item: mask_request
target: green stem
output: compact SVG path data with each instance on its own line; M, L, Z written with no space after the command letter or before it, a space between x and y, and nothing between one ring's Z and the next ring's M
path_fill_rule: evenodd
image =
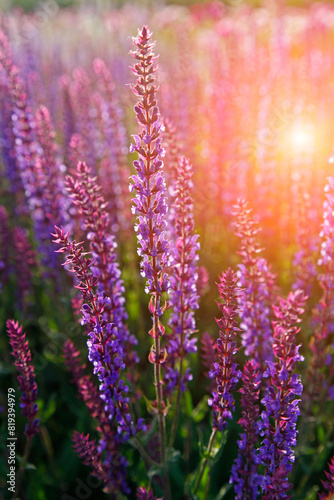
M183 363L183 359L181 357L180 364L180 369L179 373L178 382L177 396L175 412L173 421L172 426L170 438L167 452L167 456L169 456L174 443L175 438L176 434L179 415L180 411L181 391L182 368Z
M134 437L133 441L134 441L136 447L142 456L144 460L145 460L151 465L158 467L162 467L162 464L156 461L150 457L143 446L140 442L137 437Z
M203 474L208 463L210 458L210 454L213 446L216 434L216 429L213 429L211 434L207 448L207 453L206 451L207 456L202 462L200 471L198 476L196 482L194 490L194 494L196 494L196 492L200 484Z

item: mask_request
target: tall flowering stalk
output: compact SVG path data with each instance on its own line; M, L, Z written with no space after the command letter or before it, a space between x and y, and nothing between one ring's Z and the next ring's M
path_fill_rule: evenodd
M161 305L162 294L168 290L169 283L164 269L167 265L169 260L168 251L169 246L166 237L166 217L167 209L165 193L165 183L162 171L163 165L162 158L164 154L160 139L161 129L159 122L159 111L156 100L155 71L154 63L155 57L153 51L154 43L150 42L152 34L145 25L138 33L138 37L133 40L138 49L132 53L137 61L132 70L137 77L137 83L131 87L139 99L134 109L142 131L134 137L135 144L131 145L130 152L138 152L138 160L133 162L138 175L132 175L133 184L129 185L131 191L136 190L137 194L134 199L133 212L137 217L137 222L135 227L139 244L138 253L141 258L141 275L146 278L146 292L151 294L149 309L152 315L153 326L149 333L154 340L149 357L149 361L154 364L156 396L153 406L158 414L160 439L161 461L164 467L166 463L165 442L165 422L166 408L163 396L161 366L165 361L167 354L166 350L161 345L161 337L165 334L165 329L159 320L165 310ZM167 473L165 468L165 493L167 487Z
M63 351L66 366L72 376L74 382L82 399L85 403L92 417L97 421L98 425L97 429L100 435L99 445L89 441L89 436L84 437L75 431L73 438L75 445L75 450L85 464L91 468L94 475L103 481L105 492L114 493L119 489L125 494L129 493L129 489L125 480L126 470L128 463L121 451L121 444L122 440L117 432L104 407L104 402L101 398L98 389L91 376L85 374L85 368L80 359L80 354L71 340L66 340Z
M127 318L127 313L125 308L124 287L116 255L117 244L114 236L111 232L111 222L106 203L100 193L101 189L96 181L96 177L91 177L91 171L84 162L78 162L76 178L67 175L66 182L66 187L79 213L84 217L85 227L88 233L92 255L94 261L91 268L94 276L98 277L97 292L105 297L108 301L104 307L104 316L108 323L113 323L117 330L117 337L124 350L123 359L128 366L139 359L132 349L133 345L137 343L135 337L130 335L126 322Z
M241 397L242 417L238 423L242 426L244 433L242 433L238 442L238 455L232 467L230 482L234 483L234 487L236 495L236 500L257 500L261 477L258 473L259 460L257 456L256 447L259 436L259 417L260 411L259 406L260 382L260 374L258 364L253 360L248 360L244 366L242 377L242 386L239 390Z
M325 472L327 479L327 481L322 481L324 487L327 493L323 493L319 494L319 500L332 500L334 496L334 457L332 457L332 458L328 466L329 466L329 471Z
M239 270L238 274L241 286L245 288L245 292L241 299L242 310L241 315L242 322L241 327L244 331L242 335L242 344L245 348L246 355L250 356L259 364L261 373L265 372L266 365L266 361L272 358L271 342L272 338L271 315L270 306L273 296L275 277L271 272L266 260L258 256L262 250L257 241L256 237L260 229L247 202L243 199L239 199L237 203L234 207L235 224L235 233L240 239L240 249L239 253L242 258L242 262L239 266Z
M110 208L114 219L112 223L117 225L114 232L121 236L123 231L128 238L130 234L131 218L130 206L131 204L131 199L128 188L129 169L126 156L127 152L127 138L126 131L123 121L123 112L117 97L116 88L110 71L106 64L100 59L95 59L93 65L96 76L99 93L95 95L95 104L98 110L101 133L102 149L102 158L98 174L102 180L108 177L114 181L110 184L102 184L103 194L110 204Z
M185 371L185 359L191 352L197 352L196 338L193 337L196 327L194 312L198 307L197 281L198 277L197 270L198 253L199 249L198 235L194 234L193 202L189 192L192 188L192 168L186 158L181 158L178 165L175 198L173 205L174 210L173 245L171 249L171 268L169 301L172 311L169 323L171 330L168 341L166 366L164 376L164 382L169 393L175 388L177 389L176 408L171 434L169 447L171 448L175 437L181 398L181 392L186 390L187 382L193 378L189 368Z
M298 192L298 215L297 240L299 247L298 251L294 254L293 267L295 278L294 282L292 285L292 290L300 289L305 291L309 297L311 294L317 272L315 260L315 250L317 247L318 241L313 241L315 240L313 232L309 232L309 218L311 206L309 194L304 191Z
M15 359L15 365L19 373L17 377L20 389L22 393L20 400L20 405L22 413L28 420L25 429L25 433L27 437L27 441L24 454L17 477L15 494L13 498L17 497L23 472L30 453L31 443L33 436L39 432L37 415L38 409L36 401L37 399L37 385L35 379L34 367L31 362L31 354L26 336L18 322L11 320L7 320L7 330L12 350L12 354Z
M287 493L291 487L287 477L292 468L295 458L293 449L296 445L297 431L296 426L297 418L300 413L298 405L303 388L300 376L294 372L297 363L304 359L299 353L300 345L296 345L296 336L301 329L296 325L301 321L300 316L304 311L304 306L307 298L301 290L290 292L286 300L280 297L278 305L273 307L275 316L273 323L274 332L272 345L274 356L274 361L268 361L268 368L265 375L270 377L270 384L262 401L266 408L261 415L261 433L263 440L259 452L262 462L266 467L266 472L263 481L262 488L264 492L263 500L278 500L289 498Z
M50 242L50 232L54 226L52 221L57 220L62 224L68 223L66 212L67 203L63 195L63 185L61 181L60 165L56 159L56 148L54 143L55 135L48 110L45 106L41 106L34 117L28 103L28 98L25 85L18 69L13 63L9 45L1 31L0 33L0 67L4 71L7 83L6 96L11 104L11 119L12 138L14 142L13 149L16 155L18 171L21 178L22 184L34 225L35 236L38 242L42 263L45 267L45 275L49 276L50 270L54 271L57 263ZM57 280L58 274L51 272L52 277Z
M214 363L209 374L210 377L215 379L216 386L208 403L212 409L213 417L212 431L208 445L206 454L207 456L202 463L194 488L194 493L196 493L201 481L206 466L209 460L216 436L217 431L223 432L226 428L229 419L232 419L232 413L236 407L232 393L241 376L241 372L234 358L239 349L236 342L235 338L240 330L237 323L237 318L240 312L239 303L242 291L237 284L238 278L235 272L230 268L225 272L223 272L220 281L217 285L222 302L217 302L219 309L222 313L222 317L216 320L220 330L216 345L218 362Z
M63 229L55 226L54 241L62 247L56 251L68 254L64 265L69 265L72 272L76 275L78 282L75 286L81 292L83 300L82 312L83 316L83 323L88 325L91 329L87 343L89 354L89 360L93 363L94 371L100 382L100 396L105 403L105 409L110 419L117 423L118 431L124 442L137 432L129 412L129 398L127 394L129 389L120 377L121 371L125 368L123 347L118 338L117 327L112 323L108 322L104 315L105 306L110 302L110 298L96 292L97 278L92 271L93 260L87 257L81 243L69 240L69 232L65 233ZM138 420L138 428L141 428L142 422Z
M192 168L186 158L181 158L178 166L175 197L172 208L174 213L174 220L172 233L174 242L171 248L171 268L169 302L172 312L169 322L171 333L169 337L167 366L164 376L168 392L179 386L183 392L186 388L186 383L191 377L190 372L183 374L183 361L186 355L197 350L196 339L191 337L196 327L194 315L194 310L198 308L197 279L197 266L199 245L198 236L194 234L193 204L190 194L192 186ZM180 366L176 366L179 360Z
M321 299L313 311L313 318L314 332L311 338L310 347L312 354L309 367L307 372L308 382L306 389L307 404L306 407L307 412L311 412L311 407L316 401L320 402L329 397L334 398L334 386L330 387L330 383L334 384L333 380L331 381L328 375L328 371L333 359L333 354L331 346L333 342L332 324L334 320L334 177L330 177L325 188L325 192L326 198L324 202L323 222L320 234L322 241L321 245L320 258L318 263L321 267L321 272L318 279L322 288L322 295Z
M232 413L234 410L234 399L231 393L241 377L241 372L237 368L234 357L239 349L235 340L236 335L240 330L237 323L237 318L240 311L238 303L242 293L237 285L238 277L230 267L219 279L221 283L217 284L222 302L217 304L223 316L216 321L220 329L217 344L217 349L218 363L216 362L211 370L210 377L216 379L216 388L209 402L213 412L213 429L222 431L226 428L228 419L232 419Z

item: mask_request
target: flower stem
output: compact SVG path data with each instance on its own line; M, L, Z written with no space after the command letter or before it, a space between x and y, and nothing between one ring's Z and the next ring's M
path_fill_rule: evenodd
M216 434L217 430L213 429L211 434L207 448L206 454L206 458L202 461L201 468L195 484L194 492L192 493L196 494L196 492L200 485L200 483L206 467L211 457L210 456L212 448L214 444Z

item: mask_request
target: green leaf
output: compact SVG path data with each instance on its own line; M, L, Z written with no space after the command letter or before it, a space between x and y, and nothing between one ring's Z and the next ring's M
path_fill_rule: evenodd
M197 423L201 422L204 418L209 408L207 402L209 397L205 396L200 400L200 401L196 407L194 409L191 414L191 417L194 422Z
M220 489L216 497L215 496L215 500L222 500L227 492L231 490L232 486L231 484L226 484Z
M191 395L189 391L186 391L184 395L184 397L186 413L189 416L191 416L194 409Z

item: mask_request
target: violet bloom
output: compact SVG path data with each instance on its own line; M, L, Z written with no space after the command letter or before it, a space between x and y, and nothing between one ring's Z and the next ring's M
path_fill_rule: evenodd
M101 397L105 404L105 409L110 419L117 423L118 431L124 441L137 432L128 409L129 401L128 393L129 388L120 378L120 372L125 369L123 345L118 338L117 328L113 323L109 323L104 317L104 310L110 300L102 294L96 293L95 288L99 279L93 275L91 268L94 260L86 257L82 244L69 240L69 233L65 233L63 229L55 227L54 242L62 246L58 251L67 254L66 264L70 265L70 270L75 273L79 283L75 286L82 293L83 301L82 311L83 315L83 323L89 325L91 330L87 342L89 354L89 359L94 365L94 374L97 374L100 384L99 388ZM142 428L142 421L138 420L138 429Z
M138 98L138 102L134 108L141 130L139 134L134 136L134 143L130 148L130 152L136 152L139 158L133 162L138 175L131 176L133 182L130 186L131 191L136 191L132 210L136 218L135 229L137 233L138 245L138 254L141 259L140 266L142 275L146 280L146 292L151 294L149 309L152 314L152 320L153 326L149 333L155 341L150 350L149 360L154 366L154 381L156 389L156 399L152 405L159 417L159 428L162 464L165 464L165 421L166 407L163 398L161 367L167 357L167 352L161 345L161 338L164 334L165 329L160 320L165 308L161 303L162 294L168 290L169 285L165 269L169 262L169 246L166 236L167 220L166 216L167 212L165 180L162 173L163 165L162 159L164 151L161 145L161 127L159 123L159 110L157 106L155 81L154 74L156 70L153 63L155 59L153 51L154 43L150 43L151 33L145 25L138 33L138 37L132 40L138 49L132 53L136 60L133 70L138 82L131 87Z
M310 232L310 215L311 209L310 196L304 191L298 193L298 213L297 242L299 246L298 251L294 254L293 263L293 270L295 275L295 279L292 285L292 290L300 289L305 291L305 292L309 297L312 291L317 273L315 258L315 251L317 250L318 242L312 230Z
M84 162L79 162L77 166L77 174L76 179L68 175L66 179L66 187L79 212L84 218L85 228L88 233L92 255L94 261L91 267L93 273L98 279L96 291L106 299L103 315L107 322L116 325L117 339L123 348L123 360L128 366L138 361L138 357L133 350L133 345L137 344L136 338L130 334L126 324L127 318L127 313L125 308L124 287L117 259L117 244L111 230L111 223L107 205L100 193L101 188L96 181L96 177L91 176L90 170Z
M328 466L329 466L329 471L325 472L327 479L327 481L322 481L324 489L326 490L326 493L323 493L319 494L319 500L332 500L334 496L334 457L332 457L332 458Z
M109 69L103 60L99 59L95 59L93 63L93 67L97 78L97 85L99 92L94 94L93 98L98 114L100 148L99 155L101 158L98 175L101 180L103 196L109 203L109 213L111 216L111 225L113 232L121 236L128 238L132 235L131 206L131 199L128 188L128 179L130 174L127 160L128 144L126 129L124 125L124 114L117 96L116 87ZM110 183L103 182L106 178L111 179Z
M263 439L259 454L260 458L266 469L262 487L264 493L263 500L278 500L289 498L287 493L291 487L287 477L292 468L295 458L293 449L296 445L297 431L296 426L297 418L300 413L298 405L303 388L300 376L294 372L297 363L304 359L299 353L300 345L296 345L296 336L301 329L295 325L301 321L300 316L304 311L306 297L302 291L298 290L294 292L290 292L286 300L280 297L278 306L273 306L274 312L276 318L273 322L274 333L272 346L275 359L267 362L268 368L264 375L270 377L270 383L261 402L266 406L261 415L261 433Z
M172 308L172 312L169 323L171 329L171 333L168 338L168 356L164 375L167 392L171 392L177 385L181 391L185 391L187 382L193 378L189 368L183 374L185 358L191 353L197 351L196 340L192 336L196 328L194 310L198 308L197 277L197 266L199 246L198 237L194 232L193 203L190 194L192 186L192 168L187 159L181 158L178 166L174 206L174 220L173 237L174 243L171 250L171 269L169 302Z
M241 285L245 290L240 302L242 307L241 316L242 321L241 327L244 331L242 335L242 344L245 348L246 355L251 357L259 364L261 373L265 370L266 362L272 358L271 344L272 340L271 313L270 306L272 302L275 289L274 282L275 277L271 272L266 260L258 256L261 250L257 241L256 237L260 229L257 222L252 214L252 210L248 207L248 203L240 198L234 207L235 223L235 233L240 239L240 253L243 262L239 266L238 276Z
M3 285L6 284L9 278L11 265L10 258L10 253L12 238L11 229L10 231L8 214L5 207L0 204L0 292L1 292Z
M36 418L38 410L36 401L37 399L37 385L35 379L34 367L31 362L31 354L28 343L26 339L26 334L22 332L22 326L13 320L7 320L7 329L12 349L12 354L15 358L15 365L19 373L18 377L17 377L20 389L22 393L20 400L21 401L20 406L23 415L27 418L28 422L25 428L25 433L29 440L37 433L39 432L38 425L39 420Z
M321 245L320 258L318 264L322 267L319 276L319 280L322 290L322 295L320 300L313 310L313 335L310 342L310 347L312 354L307 373L308 381L306 388L307 407L306 408L309 414L312 410L311 408L315 401L321 402L329 398L333 399L333 391L332 386L334 382L330 372L330 367L333 363L333 347L330 346L331 342L333 329L334 313L333 307L334 301L334 187L334 177L330 177L325 188L325 192L326 198L324 202L323 222L320 234L322 241Z
M164 500L161 498L159 499L153 495L151 488L149 488L148 492L147 489L145 487L138 487L137 490L136 495L138 499L139 500Z
M85 435L76 431L75 431L72 439L74 444L73 446L77 454L81 459L83 463L91 469L93 475L98 478L105 483L106 482L105 475L100 463L101 461L101 453L98 452L97 445L95 440L89 440L89 435Z
M81 363L79 351L75 347L71 340L66 340L63 352L66 366L72 376L73 381L76 385L81 398L85 403L92 417L97 424L97 429L100 436L98 445L94 445L97 459L87 464L86 458L90 455L82 455L81 448L78 448L78 442L75 449L85 464L91 466L95 475L102 478L105 491L111 493L116 493L119 489L125 494L129 494L129 489L125 479L128 462L122 454L121 446L122 440L113 422L109 419L108 414L105 410L104 401L101 399L98 388L93 381L91 376L85 374L85 366Z
M18 69L14 66L9 49L5 44L1 35L0 37L0 65L3 69L7 79L6 95L11 104L11 118L12 138L14 142L13 149L15 153L19 173L34 225L34 231L42 261L45 267L45 276L48 277L51 273L54 280L58 280L58 274L53 272L57 263L49 238L54 219L65 225L68 221L66 213L67 202L63 195L63 186L61 182L61 167L56 158L56 151L54 142L55 136L48 111L44 106L40 107L36 114L36 122L28 103L27 92Z
M213 414L213 429L222 431L226 428L228 419L232 419L232 413L234 410L234 400L232 393L241 376L241 372L237 369L238 365L235 363L234 358L239 349L235 340L235 338L240 329L237 324L237 317L240 311L238 303L241 295L241 290L237 285L238 278L234 271L229 268L226 272L221 275L218 287L222 303L217 303L222 315L221 319L215 319L220 329L218 341L217 342L218 363L215 363L210 373L210 377L216 379L216 391L214 391L212 397L208 402L212 408Z
M13 230L13 240L15 252L15 259L14 263L17 275L19 277L18 281L16 294L21 308L27 303L26 299L28 295L32 290L32 271L37 268L36 255L29 240L27 232L23 228L16 226Z
M238 455L232 467L231 474L230 483L234 483L234 487L236 495L236 500L256 500L258 497L259 486L261 481L261 477L258 473L259 460L256 450L256 446L259 436L259 412L260 376L259 367L254 360L250 360L245 363L242 378L243 385L239 391L241 395L242 418L238 422L242 427L244 431L240 436L238 443Z

